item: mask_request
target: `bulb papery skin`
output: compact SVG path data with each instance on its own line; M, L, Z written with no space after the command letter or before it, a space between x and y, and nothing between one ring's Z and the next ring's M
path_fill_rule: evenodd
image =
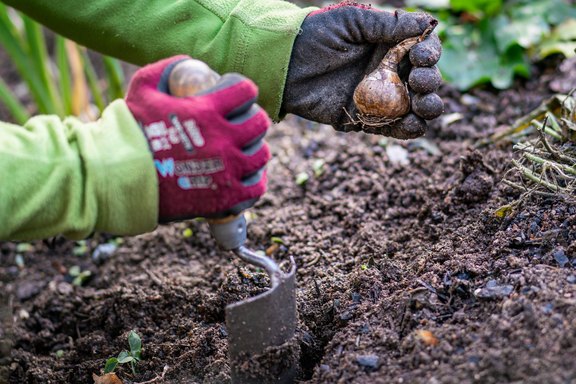
M380 67L365 77L356 88L353 97L356 106L361 114L393 119L406 115L410 110L410 97L406 86L401 80L396 72L387 68Z

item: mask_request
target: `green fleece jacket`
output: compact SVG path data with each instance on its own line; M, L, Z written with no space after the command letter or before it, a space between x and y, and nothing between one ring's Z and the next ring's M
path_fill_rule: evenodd
M23 240L45 238L60 234L75 239L86 237L95 230L122 235L138 234L151 230L157 225L158 205L158 191L155 171L145 138L123 100L117 100L108 107L97 122L85 124L74 118L63 119L53 116L36 116L22 127L0 122L0 240ZM4 3L25 13L53 30L90 48L140 66L177 54L186 54L204 61L219 73L238 72L252 79L260 88L259 102L274 120L279 119L281 101L293 42L306 15L315 8L300 8L282 0L86 0L0 0Z

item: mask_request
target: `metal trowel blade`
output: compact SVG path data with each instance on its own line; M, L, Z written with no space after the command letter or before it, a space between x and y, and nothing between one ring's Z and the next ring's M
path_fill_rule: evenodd
M225 310L229 341L229 353L231 364L232 384L258 384L279 383L284 384L293 383L296 375L296 367L285 362L268 370L262 369L261 365L254 363L260 358L266 359L266 351L271 347L279 347L287 343L294 337L297 321L295 290L295 264L292 263L291 270L287 273L282 272L277 284L262 294L228 305Z

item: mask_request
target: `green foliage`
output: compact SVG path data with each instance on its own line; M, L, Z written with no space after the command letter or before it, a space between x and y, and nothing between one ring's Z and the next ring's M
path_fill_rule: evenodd
M493 15L497 13L501 9L502 5L502 0L451 0L449 3L453 11L459 12L478 13L482 13L488 15Z
M33 102L33 106L24 105L4 81L0 80L0 102L6 106L15 122L22 124L30 118L30 113L55 114L62 117L70 115L78 116L86 120L94 120L97 116L94 106L101 111L108 101L121 97L124 84L124 75L118 60L100 56L103 68L101 77L97 75L92 58L88 56L87 50L58 35L53 35L53 39L48 39L48 33L42 26L26 16L0 3L0 47L7 53L23 82ZM53 46L49 46L48 41L53 41Z
M280 237L272 236L271 238L271 242L276 244L280 244L284 245L285 244L282 238Z
M125 350L121 351L118 356L107 359L105 365L104 369L104 373L111 373L117 368L118 364L130 364L131 369L134 374L136 374L136 365L141 359L142 344L140 336L133 330L131 330L128 336L128 341L130 349L129 351Z
M301 172L296 175L295 181L297 185L301 186L305 185L308 181L310 177L307 172Z
M91 275L91 271L89 270L82 270L79 265L75 265L70 268L68 272L71 277L73 277L73 279L72 284L76 286L81 286L89 279Z
M422 0L411 0L409 5L425 8L435 15L441 22L438 32L443 42L443 53L438 65L446 81L453 84L461 90L466 90L480 84L488 83L499 89L505 89L511 86L515 76L529 78L531 61L540 60L550 55L560 53L566 56L572 56L576 47L576 8L565 0L516 0L504 2L500 0L452 0L448 1Z

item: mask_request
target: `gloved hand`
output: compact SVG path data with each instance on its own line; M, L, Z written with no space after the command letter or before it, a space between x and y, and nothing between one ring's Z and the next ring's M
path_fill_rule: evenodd
M256 104L257 88L253 82L238 74L224 74L214 86L192 97L178 98L168 94L168 78L171 70L177 63L189 57L177 56L147 66L137 71L129 86L126 98L127 106L141 126L150 145L158 175L159 189L159 222L165 222L196 217L222 217L238 213L254 204L265 191L266 185L265 166L270 157L269 149L263 138L270 124L267 114Z
M428 127L423 117L430 120L441 114L443 109L442 102L434 92L441 83L441 76L435 65L441 55L441 46L437 35L433 33L416 45L402 62L404 68L398 72L407 83L409 72L419 66L417 76L410 76L410 86L429 94L427 99L413 93L412 103L437 101L440 107L422 117L410 113L390 126L375 128L352 122L357 114L352 97L355 88L365 76L376 67L390 47L407 38L421 35L428 27L437 25L437 20L424 13L409 13L398 11L392 13L375 10L367 6L346 1L313 12L306 17L301 27L301 32L295 39L284 92L282 112L295 114L311 120L331 125L342 131L363 131L406 139L423 135Z

